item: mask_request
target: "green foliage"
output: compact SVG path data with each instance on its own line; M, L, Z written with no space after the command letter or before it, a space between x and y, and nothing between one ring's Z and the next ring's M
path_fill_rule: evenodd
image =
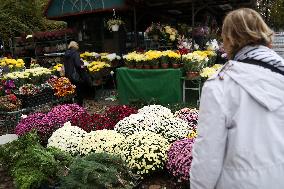
M28 133L17 140L0 147L0 163L4 165L8 169L14 180L16 184L17 188L23 189L38 188L41 184L46 183L50 183L50 181L55 181L59 175L60 171L62 173L66 166L70 164L73 158L68 154L57 149L51 148L47 148L47 149L40 145L39 141L39 137L34 133Z
M47 4L48 0L27 0L23 1L19 0L4 0L6 1L1 1L0 6L0 30L1 38L2 36L6 42L10 37L18 36L22 33L27 33L29 34L38 31L43 31L53 29L57 29L65 27L67 25L62 22L48 21L50 20L45 19L43 14L44 8Z
M110 189L108 188L117 189L129 189L134 187L137 180L133 175L129 169L125 164L119 157L111 155L104 153L94 153L82 158L77 158L70 167L70 172L68 176L62 178L62 187L68 189L78 189L76 188L84 189L93 189L96 185L95 189Z
M280 28L284 29L284 24L283 20L284 14L284 0L276 0L274 1L276 2L272 3L271 14L270 23L271 21L272 25L275 29L279 29Z
M284 0L257 0L257 8L258 12L262 15L269 26L274 28L277 29L277 30L281 28L284 29L284 24L283 20L284 12Z

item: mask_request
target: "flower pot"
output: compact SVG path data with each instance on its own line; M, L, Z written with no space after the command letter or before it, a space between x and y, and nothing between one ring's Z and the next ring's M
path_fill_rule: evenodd
M138 69L142 69L143 68L143 64L137 64L136 67Z
M133 64L129 64L126 66L130 69L136 68L135 67L135 65Z
M152 68L155 69L159 69L159 65L152 65Z
M172 64L172 67L176 69L180 67L180 65L178 64Z
M161 66L163 69L166 69L170 66L168 64L162 63Z
M194 79L198 77L199 77L199 72L187 71L186 74L188 79Z
M119 29L119 25L115 24L117 25L112 25L111 28L113 32L117 32Z
M151 66L149 65L144 65L144 68L147 69L151 69Z

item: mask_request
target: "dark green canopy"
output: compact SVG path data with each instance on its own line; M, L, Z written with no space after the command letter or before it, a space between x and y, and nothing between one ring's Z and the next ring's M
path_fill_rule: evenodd
M47 7L45 11L45 14L48 19L56 19L68 16L83 14L97 12L115 9L118 9L125 8L126 4L125 5L125 0L50 0Z

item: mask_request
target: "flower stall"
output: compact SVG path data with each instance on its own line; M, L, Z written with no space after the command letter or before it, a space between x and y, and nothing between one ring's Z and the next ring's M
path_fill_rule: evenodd
M13 128L13 127L19 120L22 113L34 111L36 108L48 103L50 104L54 104L65 101L69 101L73 99L75 92L75 86L71 84L67 78L63 77L58 77L54 75L56 71L61 69L60 65L58 65L52 69L45 68L41 67L33 67L26 70L24 61L21 59L16 60L14 59L2 58L4 59L0 59L0 68L1 72L0 79L0 99L1 103L0 112L0 126L6 128L7 131Z
M41 186L44 184L51 186L65 187L70 185L75 186L88 185L100 182L100 179L96 181L96 171L89 175L89 180L84 182L79 176L73 175L79 171L85 173L89 168L83 163L88 159L88 164L92 165L92 169L97 170L101 167L107 167L104 172L100 173L103 178L107 174L113 174L114 168L119 165L111 163L113 158L117 159L131 177L127 177L126 173L123 178L117 174L108 180L111 186L115 186L116 179L125 179L123 184L129 184L133 187L139 187L143 180L151 177L156 174L169 174L177 183L186 184L189 180L190 165L192 160L191 150L196 136L196 131L198 116L198 110L185 108L173 113L169 108L159 105L152 105L137 109L126 106L121 106L111 107L99 116L108 118L108 121L101 122L98 126L98 116L88 113L85 109L74 104L67 104L57 106L47 113L33 113L22 117L15 130L17 135L19 135L19 139L3 146L0 146L0 163L5 162L5 168L11 172L11 175L17 186L21 188L25 185L30 186L34 185ZM27 161L27 157L32 158L35 164L28 166L33 177L35 171L42 175L42 179L30 180L26 180L20 173L28 168L19 162L24 161L28 164L33 162ZM98 157L103 156L108 161L95 160L94 156ZM46 161L50 162L39 169L35 165L39 165ZM42 152L40 157L35 156L35 151ZM112 122L115 126L109 127L109 122ZM85 124L78 124L83 122L89 125L87 128ZM49 168L48 174L41 174L46 172Z

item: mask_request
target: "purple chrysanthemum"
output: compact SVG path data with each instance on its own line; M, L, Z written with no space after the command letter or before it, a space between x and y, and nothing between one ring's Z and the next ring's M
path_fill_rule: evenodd
M166 167L169 172L170 173L175 177L181 181L185 182L189 181L189 175L192 159L192 148L194 143L194 139L184 138L186 139L179 140L173 143L167 153L168 158L167 160Z

